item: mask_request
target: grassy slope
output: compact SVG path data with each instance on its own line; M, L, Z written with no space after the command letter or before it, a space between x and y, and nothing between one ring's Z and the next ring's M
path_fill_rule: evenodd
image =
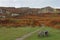
M20 27L16 28L0 28L0 40L14 40L18 37L20 37L25 34L33 31L37 29L39 28L37 28L25 27Z
M47 37L40 37L40 39L37 35L37 33L33 34L33 35L25 39L26 40L60 40L60 30L59 30L52 28L47 28L49 27L43 29L42 27L40 30L48 30L49 32L49 36Z

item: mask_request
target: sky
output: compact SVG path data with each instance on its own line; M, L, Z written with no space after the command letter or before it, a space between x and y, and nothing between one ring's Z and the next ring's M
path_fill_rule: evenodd
M0 6L3 7L28 7L35 8L39 8L49 6L53 7L60 8L60 0L0 0Z

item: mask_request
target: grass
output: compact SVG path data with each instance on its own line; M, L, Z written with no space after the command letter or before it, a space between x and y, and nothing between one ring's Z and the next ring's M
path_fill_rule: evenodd
M34 28L30 27L24 27L12 28L14 27L9 28L1 27L0 30L0 40L16 40L16 38L21 37L21 36L33 31L37 30L39 28L37 27Z
M42 30L48 30L49 32L49 36L47 37L38 37L37 34L39 33L35 33L29 37L24 40L60 40L60 30L52 28L47 27L45 28L40 28L40 32Z

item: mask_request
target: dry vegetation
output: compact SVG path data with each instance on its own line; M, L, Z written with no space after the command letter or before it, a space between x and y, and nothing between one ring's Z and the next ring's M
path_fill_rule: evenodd
M3 26L11 26L15 27L24 26L41 26L41 24L44 24L46 26L50 26L56 28L60 28L60 24L59 26L60 22L60 17L58 13L58 15L56 14L44 14L46 15L42 14L40 16L34 15L30 15L24 16L18 19L16 18L10 18L0 19L0 25Z

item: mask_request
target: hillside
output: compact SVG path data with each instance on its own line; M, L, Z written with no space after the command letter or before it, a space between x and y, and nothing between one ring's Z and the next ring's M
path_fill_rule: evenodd
M1 10L0 15L0 26L12 26L16 27L21 26L41 26L43 24L46 26L52 26L50 27L60 28L60 24L59 26L60 22L60 9L53 8L51 7L37 8L23 8L22 6L22 8L8 7L0 7L0 12Z

